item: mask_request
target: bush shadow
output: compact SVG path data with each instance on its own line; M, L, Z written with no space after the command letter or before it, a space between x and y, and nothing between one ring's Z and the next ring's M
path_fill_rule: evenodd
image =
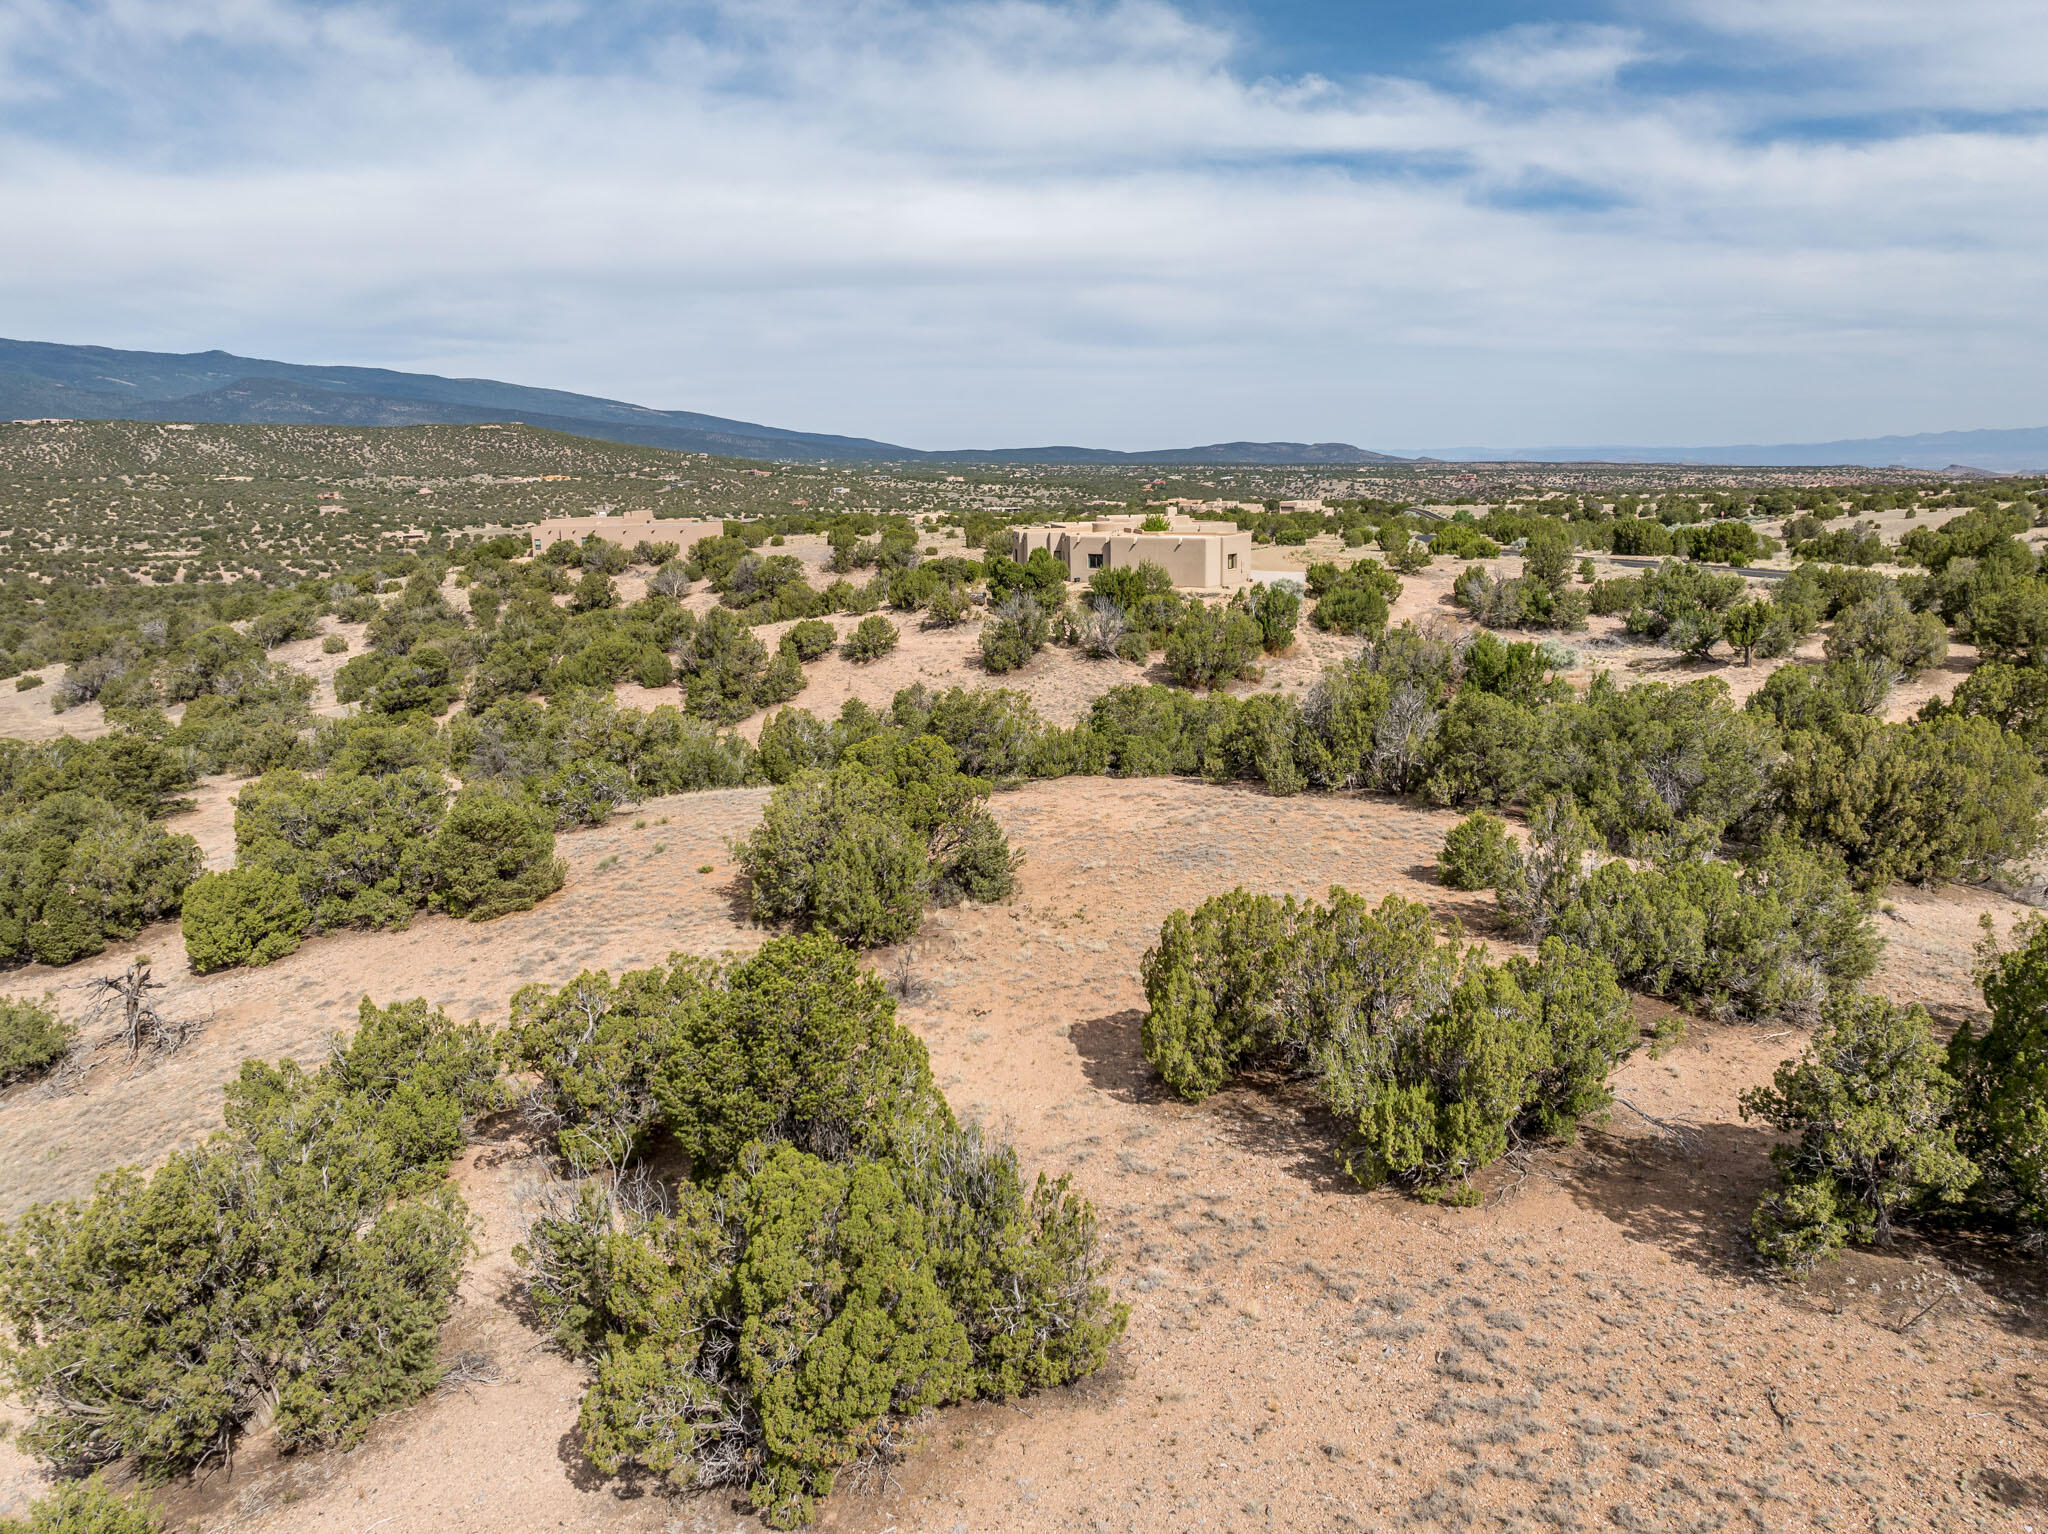
M618 1500L636 1500L647 1496L655 1484L651 1476L637 1467L627 1467L615 1474L604 1471L591 1462L584 1450L581 1426L566 1430L557 1441L556 1457L564 1467L570 1483L582 1492L608 1491Z
M550 1148L545 1137L531 1122L518 1104L491 1112L479 1119L470 1132L470 1145L476 1149L472 1164L483 1170L493 1170L518 1161L537 1159L546 1155Z
M1273 1171L1297 1180L1322 1193L1366 1196L1370 1191L1342 1171L1336 1157L1346 1135L1342 1122L1322 1105L1311 1082L1280 1071L1254 1070L1244 1072L1236 1082L1200 1106L1214 1128L1234 1148L1260 1158Z
M1637 1131L1641 1120L1619 1104L1608 1127L1582 1129L1578 1153L1558 1174L1559 1182L1576 1202L1613 1222L1631 1239L1650 1245L1717 1277L1754 1273L1756 1263L1746 1237L1750 1212L1774 1176L1767 1154L1779 1138L1766 1127L1723 1122L1684 1126L1694 1143L1687 1147Z
M1144 1057L1141 1039L1143 1008L1128 1008L1069 1025L1069 1036L1081 1059L1084 1076L1091 1086L1122 1102L1148 1102L1161 1100L1167 1094Z

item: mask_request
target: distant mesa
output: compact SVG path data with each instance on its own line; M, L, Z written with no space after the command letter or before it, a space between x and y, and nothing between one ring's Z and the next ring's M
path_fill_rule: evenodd
M1185 465L1346 466L1405 463L1621 463L1744 466L1905 467L1960 475L2048 471L2048 428L1951 432L1815 443L1711 447L1459 448L1412 455L1391 455L1340 442L1233 442L1130 452L1067 445L926 451L866 438L797 431L686 411L665 411L620 401L480 379L460 379L374 368L293 364L215 352L171 354L0 339L0 420L114 419L237 424L384 426L520 424L619 443L773 461L940 461L1077 466L1131 464Z

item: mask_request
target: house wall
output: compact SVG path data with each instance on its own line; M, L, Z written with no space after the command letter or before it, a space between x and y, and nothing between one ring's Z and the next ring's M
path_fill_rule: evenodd
M531 550L537 555L558 540L579 543L592 534L629 550L641 541L676 543L685 555L698 540L722 534L721 521L664 519L642 516L590 516L548 519L531 527Z
M1247 531L1215 532L1197 529L1192 524L1162 532L1137 532L1134 518L1104 518L1085 530L1075 525L1028 526L1012 529L1012 557L1023 560L1042 547L1065 567L1071 580L1086 581L1094 568L1128 568L1148 561L1165 568L1175 588L1191 590L1233 590L1250 582L1252 535ZM1101 555L1102 565L1090 564L1091 555Z

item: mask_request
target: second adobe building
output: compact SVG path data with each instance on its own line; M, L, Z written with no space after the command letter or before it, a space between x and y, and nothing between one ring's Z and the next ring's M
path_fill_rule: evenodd
M1010 531L1011 557L1024 562L1034 550L1043 549L1066 569L1070 580L1086 581L1096 569L1134 567L1146 561L1164 568L1176 589L1232 591L1251 582L1252 534L1229 523L1172 517L1164 530L1145 530L1140 514L1124 514L1077 522L1014 527Z

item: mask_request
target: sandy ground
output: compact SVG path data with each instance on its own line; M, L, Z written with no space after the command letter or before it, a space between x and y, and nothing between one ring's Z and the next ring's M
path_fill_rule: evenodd
M1354 1188L1332 1172L1332 1128L1293 1084L1255 1081L1195 1107L1162 1098L1139 1053L1137 962L1166 912L1227 888L1408 894L1488 935L1488 904L1435 886L1431 861L1452 816L1355 796L1277 800L1251 790L1166 780L1070 780L1000 795L994 808L1028 859L1014 904L936 913L906 950L877 953L956 1108L1004 1123L1032 1169L1070 1170L1100 1211L1133 1322L1104 1375L1072 1391L943 1411L885 1488L835 1498L827 1526L846 1531L1389 1529L2031 1529L2043 1520L2048 1351L2038 1270L1963 1242L1915 1240L1842 1260L1803 1288L1767 1281L1748 1256L1740 1226L1767 1174L1768 1134L1740 1119L1734 1101L1802 1043L1785 1028L1699 1024L1665 1057L1632 1059L1618 1083L1635 1110L1688 1127L1677 1146L1628 1109L1573 1148L1540 1148L1490 1172L1483 1207L1457 1211ZM199 980L184 974L176 929L144 933L175 1009L210 1020L184 1052L139 1076L108 1060L67 1095L20 1087L0 1103L0 1212L85 1191L100 1169L159 1158L217 1123L220 1085L247 1054L315 1059L366 989L381 1000L422 993L460 1015L500 1020L517 985L754 946L764 936L740 917L726 841L754 823L762 790L672 798L563 840L571 883L542 908L481 926L425 917L408 931L320 938L270 969ZM521 1193L545 1170L514 1124L493 1124L456 1172L480 1224L480 1249L448 1332L447 1351L487 1354L496 1382L455 1388L380 1423L354 1452L275 1460L257 1434L232 1471L166 1496L189 1528L282 1531L732 1530L754 1526L723 1494L670 1499L603 1480L579 1456L573 1431L582 1375L525 1323L510 1260ZM1982 911L2005 929L2022 909L1973 891L1894 892L1881 988L1959 1018L1975 1006L1966 967ZM35 1490L35 1469L0 1444L0 1514ZM59 973L21 972L11 988L30 992L114 969L126 951Z

